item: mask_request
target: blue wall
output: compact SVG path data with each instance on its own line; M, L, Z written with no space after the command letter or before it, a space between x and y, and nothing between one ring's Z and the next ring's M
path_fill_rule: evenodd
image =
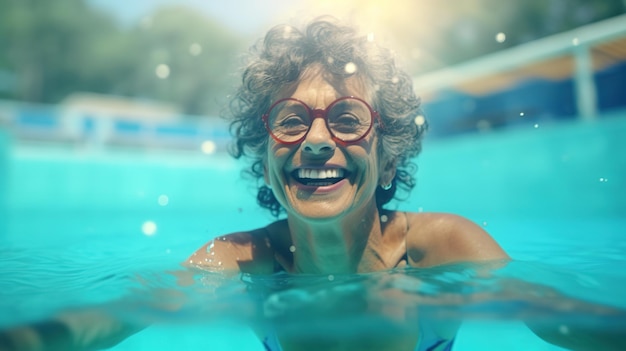
M492 218L501 216L563 219L584 217L591 218L607 217L626 218L626 140L626 111L605 116L593 122L564 121L534 125L523 125L504 131L469 135L443 140L426 140L423 153L418 160L418 185L412 202L428 211L450 211L477 218Z

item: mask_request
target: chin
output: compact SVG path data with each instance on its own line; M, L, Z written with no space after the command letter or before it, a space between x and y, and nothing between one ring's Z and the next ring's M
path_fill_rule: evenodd
M347 213L345 209L330 208L319 206L313 205L305 206L308 208L302 208L303 206L290 207L289 213L298 217L305 220L313 222L322 223L330 222L338 219L342 217Z

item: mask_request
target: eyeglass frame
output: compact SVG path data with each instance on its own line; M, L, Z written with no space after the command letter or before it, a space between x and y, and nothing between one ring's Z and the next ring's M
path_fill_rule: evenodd
M325 122L327 128L332 138L332 140L341 145L344 146L356 143L362 140L369 135L376 121L379 128L383 128L382 118L381 120L379 113L372 108L369 103L362 99L354 96L345 96L337 99L331 103L324 109L312 109L305 103L298 99L289 97L278 100L271 105L266 113L261 116L266 129L270 136L278 143L285 145L294 145L304 141L311 129L313 122L316 118L322 118ZM362 102L368 109L370 113L371 122L367 130L358 138L354 140L345 141L336 136L329 124L328 119L328 111L338 103L348 99L353 99ZM305 133L299 139L292 141L286 141L282 140L275 135L269 125L269 115L273 108L279 104L286 101L294 101L299 103L305 107L311 120Z

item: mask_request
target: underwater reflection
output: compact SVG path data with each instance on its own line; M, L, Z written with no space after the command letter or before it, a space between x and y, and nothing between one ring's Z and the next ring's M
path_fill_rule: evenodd
M360 274L332 275L290 275L285 273L263 276L245 274L235 277L227 277L218 272L176 272L179 285L183 276L186 281L185 286L176 285L175 279L146 279L144 284L133 297L116 305L111 311L120 317L133 322L150 323L210 323L237 322L257 327L278 329L294 337L322 335L362 335L370 332L385 335L411 331L420 322L457 324L464 320L499 321L519 320L536 324L558 324L563 334L574 328L582 327L603 330L626 330L626 309L597 299L593 300L578 298L569 292L576 289L590 290L575 274L567 274L549 267L525 262L498 262L460 264L423 269L415 268L400 268L389 271ZM603 289L609 290L625 282L616 281L614 286L603 284L596 286L596 296L600 296ZM161 281L157 287L149 281Z

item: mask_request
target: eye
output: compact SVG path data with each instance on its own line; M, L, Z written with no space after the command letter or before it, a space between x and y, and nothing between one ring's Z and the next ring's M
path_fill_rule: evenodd
M344 133L348 133L358 131L362 126L361 118L360 120L356 115L349 113L344 113L334 118L330 124L333 129L338 132Z
M356 126L361 124L361 120L356 116L352 114L348 113L343 113L343 114L337 117L333 122L334 123L347 126Z
M281 117L274 124L274 130L279 133L283 134L296 135L305 132L308 128L307 120L298 114L294 113L291 113Z
M306 126L306 123L304 119L300 116L296 114L291 114L282 118L279 122L279 126L283 128L297 128L302 126Z

